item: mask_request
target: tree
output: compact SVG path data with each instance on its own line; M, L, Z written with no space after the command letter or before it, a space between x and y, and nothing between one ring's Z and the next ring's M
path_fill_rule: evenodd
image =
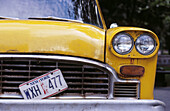
M141 27L149 29L153 31L157 34L159 38L161 43L161 47L165 48L163 49L168 49L170 53L170 11L170 0L99 0L106 22L108 28L110 24L114 22L121 26L130 26Z

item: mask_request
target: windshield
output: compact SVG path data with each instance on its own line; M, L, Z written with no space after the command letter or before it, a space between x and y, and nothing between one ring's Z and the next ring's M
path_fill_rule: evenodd
M85 23L92 24L97 26L102 27L95 0L0 0L0 17L10 17L22 19L34 18L39 17L43 18L44 17L48 17L52 16L53 17L57 17L65 19L77 20L81 21Z

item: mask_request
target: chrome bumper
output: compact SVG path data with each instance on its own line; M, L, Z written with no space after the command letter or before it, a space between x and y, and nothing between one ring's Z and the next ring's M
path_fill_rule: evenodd
M27 73L28 76L25 75L26 76L23 77L28 77L28 81L30 77L32 69L31 66L33 65L35 69L35 64L31 64L31 61L32 59L39 60L39 62L42 60L49 60L56 61L56 67L52 70L56 70L54 69L58 68L58 62L61 61L68 62L73 63L71 62L83 64L91 66L96 67L106 74L108 74L108 83L107 81L108 86L105 86L109 88L103 91L108 91L104 94L97 94L92 92L91 94L85 94L84 91L87 92L81 87L84 87L84 83L82 83L78 86L82 86L73 89L71 90L77 91L77 92L81 90L81 93L73 96L72 95L70 92L71 95L67 95L59 96L59 98L71 98L67 96L72 96L73 99L78 97L81 98L87 99L91 98L98 99L105 99L110 98L108 99L127 97L125 98L133 99L131 98L139 99L140 97L140 81L138 80L126 80L120 79L117 75L116 71L110 66L107 64L100 62L83 58L67 56L53 55L39 55L19 54L0 54L0 58L1 66L3 66L3 63L6 63L2 60L9 60L8 63L11 59L13 60L17 59L16 60L20 59L26 61L27 64L23 63L19 64L16 64L16 65L18 69L18 65L23 65L21 68L22 70L24 65L24 67L25 67L23 71L21 71L25 73L23 74ZM12 82L10 81L3 81L0 85L4 82L4 83L8 83L8 86L0 88L0 94L0 98L21 98L23 97L19 94L19 90L16 83L20 82L22 81L18 81L17 78L18 77L17 73L21 73L21 72L20 70L14 68L14 69L10 67L9 69L3 69L3 67L1 67L1 71L0 72L2 76L5 71L6 74L6 72L10 73L15 71L15 80L17 81L12 80ZM12 92L4 91L5 93L1 92L1 91L5 89L10 90L10 88L18 89L18 93L17 91ZM89 80L85 80L85 78L74 78L68 75L69 79L74 79L76 82L78 79L82 79L84 81L89 81ZM122 87L124 88L120 87L115 90L114 87L116 87L120 84L124 86L125 84L126 88ZM133 90L131 90L131 84L133 84L135 85L135 89ZM5 80L6 80L6 75L5 75L2 77L1 75L0 79ZM82 77L84 77L84 73L84 69L80 69L83 71L82 74L83 74ZM14 82L16 82L14 87L12 84ZM90 86L91 89L90 90L92 91L96 88L92 89ZM103 88L99 89L99 88L95 90L103 90L101 89ZM39 72L41 72L41 70L36 70ZM93 80L91 78L90 76L90 80ZM80 90L78 90L76 89L80 88ZM93 82L89 82L92 83L94 86ZM75 73L74 71L72 74ZM15 66L14 63L13 66ZM89 88L88 86L87 89ZM116 93L113 92L115 91ZM129 85L130 83L130 87Z
M165 105L163 102L156 100L96 100L98 99L94 100L8 100L10 99L6 100L2 99L4 100L0 100L0 111L164 111L165 109Z

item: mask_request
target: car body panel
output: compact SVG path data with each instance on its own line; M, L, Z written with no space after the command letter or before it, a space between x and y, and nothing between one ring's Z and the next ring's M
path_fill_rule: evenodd
M3 53L43 53L60 54L76 56L84 57L94 59L101 61L104 61L104 45L105 33L104 29L102 29L92 25L79 23L69 22L54 21L32 20L1 20L0 23L0 38L4 41L0 41L0 52Z
M106 24L104 18L100 7L99 4L98 0L96 0L96 3L98 7L98 10L102 23L104 29L107 30Z
M23 110L26 111L48 111L55 111L59 109L61 110L59 111L104 111L102 110L111 111L152 111L164 111L165 109L165 105L163 102L156 100L98 100L100 99L86 100L75 99L71 100L14 100L6 99L4 100L0 100L0 104L1 110L8 111L16 111L25 109Z
M118 28L113 28L108 30L107 32L106 49L106 63L107 63L115 69L118 74L120 78L125 79L136 79L140 80L140 99L153 99L154 97L153 92L154 88L154 84L156 71L157 58L159 46L159 41L157 36L152 32L148 30L140 28L130 27L116 27ZM112 45L112 40L115 35L121 32L126 32L130 34L133 37L134 41L135 41L138 36L143 33L148 33L152 35L156 41L157 42L157 46L155 50L152 54L148 55L143 55L136 51L135 46L134 47L130 53L125 55L121 55L115 52ZM144 75L141 77L122 77L120 73L120 66L124 66L122 65L136 65L143 66L145 69Z
M107 45L109 45L111 50L113 54L119 57L126 58L149 58L155 55L156 54L157 54L159 47L159 41L157 35L151 31L146 29L133 27L115 27L117 28L108 29L107 32ZM119 33L120 32L127 32L133 37L134 41L138 38L137 37L143 33L147 33L151 34L154 38L157 44L155 51L151 54L147 55L143 55L138 52L135 48L135 46L129 54L121 55L115 52L112 47L112 40L115 35ZM136 33L133 33L134 32Z
M138 90L140 93L140 99L152 99L154 98L153 94L155 77L156 70L157 58L159 46L159 41L157 36L152 31L140 28L130 27L118 27L107 30L99 5L98 0L96 0L96 5L97 3L100 18L103 25L103 29L93 25L88 24L62 21L42 20L0 20L0 39L1 37L0 46L0 53L12 53L17 54L23 53L28 54L62 55L73 56L90 59L104 63L110 66L114 69L117 74L113 75L127 82L130 80L140 80L140 86ZM125 55L121 55L115 52L112 46L112 40L115 35L120 32L127 32L136 40L139 35L143 33L147 33L151 34L154 38L157 44L155 51L149 55L142 55L136 51L135 46L130 53ZM132 65L143 66L145 69L145 74L141 77L122 77L120 74L120 66L124 65ZM115 99L116 105L121 105L119 101ZM106 102L108 100L102 100L102 104ZM44 101L46 102L38 106L40 107L48 102ZM111 105L108 103L110 106L115 105L111 101ZM93 101L94 104L98 104L97 101ZM152 106L156 106L159 105L154 103ZM145 104L151 106L150 102ZM128 108L129 103L125 103L127 106ZM123 103L126 101L122 100L121 102ZM86 101L85 99L81 102ZM33 103L37 101L32 101ZM14 100L15 103L17 100ZM131 102L133 103L133 99ZM139 100L135 100L136 102ZM86 103L83 104L87 105ZM113 92L113 86L112 89Z

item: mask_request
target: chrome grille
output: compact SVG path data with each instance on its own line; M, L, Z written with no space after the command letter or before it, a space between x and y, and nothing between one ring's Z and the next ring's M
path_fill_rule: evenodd
M128 98L126 97L130 98L128 97L133 98L138 98L138 84L136 83L125 83L115 82L114 87L114 97L121 97L125 98L123 97Z
M55 96L55 97L70 96L80 96L84 98L92 96L99 96L107 98L109 91L109 76L104 69L101 68L90 64L79 62L60 60L41 59L29 58L17 58L14 57L10 58L1 58L0 61L0 74L1 72L0 79L0 94L2 95L7 94L11 96L14 95L20 95L19 87L19 83L20 84L27 81L31 79L58 68L62 71L64 77L69 87L68 90Z

